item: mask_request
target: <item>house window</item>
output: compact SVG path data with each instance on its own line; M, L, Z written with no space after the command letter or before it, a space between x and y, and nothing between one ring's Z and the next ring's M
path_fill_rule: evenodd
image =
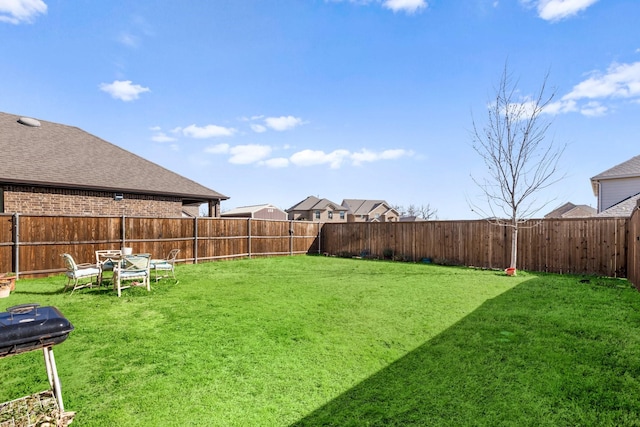
M345 213L346 212L342 211L340 213L340 219L343 220L345 219Z
M319 209L318 211L317 209L315 212L315 219L319 219L321 218L320 213Z
M333 219L333 213L332 211L328 211L328 217L330 220Z

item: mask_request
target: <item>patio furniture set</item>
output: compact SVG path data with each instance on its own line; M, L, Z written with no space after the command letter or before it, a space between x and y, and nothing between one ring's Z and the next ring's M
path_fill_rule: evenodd
M119 298L121 295L121 291L132 286L144 286L150 292L151 272L153 272L156 283L162 278L171 277L175 280L175 262L180 249L172 249L164 259L152 259L150 254L127 254L120 250L99 250L95 252L96 260L95 264L91 263L76 263L73 257L68 253L62 254L67 269L66 274L68 280L64 290L71 288L71 293L78 289L94 286L94 278L96 286L100 287L105 280L105 272L112 272L111 282Z

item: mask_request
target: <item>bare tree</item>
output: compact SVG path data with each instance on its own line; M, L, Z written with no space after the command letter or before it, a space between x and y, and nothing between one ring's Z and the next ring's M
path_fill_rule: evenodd
M427 220L432 219L437 219L437 209L432 208L429 203L428 205L422 205L421 206L417 208L418 216L423 219Z
M548 187L562 178L558 176L558 164L566 145L558 146L552 141L545 138L551 124L542 115L555 96L555 91L546 96L547 74L537 94L532 97L524 98L518 96L518 82L513 80L506 64L501 79L495 91L495 98L491 100L487 108L487 122L480 129L473 119L473 147L483 160L487 168L487 176L480 178L471 177L475 184L481 189L489 211L472 204L473 209L497 224L510 227L512 236L510 268L515 268L517 260L518 229L551 201L541 202L535 197L539 191Z
M400 205L396 205L392 207L399 212L401 216L414 216L426 220L433 219L437 219L437 209L431 208L430 204L417 206L411 203L406 209Z

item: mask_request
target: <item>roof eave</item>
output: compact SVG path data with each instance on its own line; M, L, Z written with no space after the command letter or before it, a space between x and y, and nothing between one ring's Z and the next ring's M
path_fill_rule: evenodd
M8 179L0 178L0 184L19 185L25 185L43 188L55 188L79 190L85 190L111 192L139 194L176 197L183 199L192 199L205 201L212 200L228 200L229 197L221 194L211 195L184 193L180 193L138 189L132 188L110 187L86 185L81 185L65 183L44 183L39 181Z

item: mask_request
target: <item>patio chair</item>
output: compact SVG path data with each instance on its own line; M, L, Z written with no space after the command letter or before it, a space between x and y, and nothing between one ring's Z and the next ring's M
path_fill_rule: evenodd
M121 290L134 286L145 286L149 292L150 290L150 254L139 254L135 255L126 255L122 257L122 262L114 264L113 277L114 286L117 292L119 298L121 295ZM128 282L135 281L141 281L141 283L137 284L133 282L128 285L123 285L124 281Z
M113 271L115 263L119 262L121 257L121 250L108 249L110 250L95 250L96 261L96 265L100 270L100 274L98 278L98 285L100 286L104 278L104 271Z
M93 283L92 278L94 277L98 278L100 274L100 269L94 264L85 263L77 264L74 259L70 254L64 253L63 256L66 268L66 275L68 279L67 283L63 291L66 291L71 285L73 280L71 295L76 289L80 289L86 287L92 287Z
M155 280L157 283L159 279L171 276L176 282L178 282L175 277L175 261L180 250L181 249L172 249L169 253L165 259L151 259L151 268L154 272ZM166 272L166 274L159 276L157 271Z

